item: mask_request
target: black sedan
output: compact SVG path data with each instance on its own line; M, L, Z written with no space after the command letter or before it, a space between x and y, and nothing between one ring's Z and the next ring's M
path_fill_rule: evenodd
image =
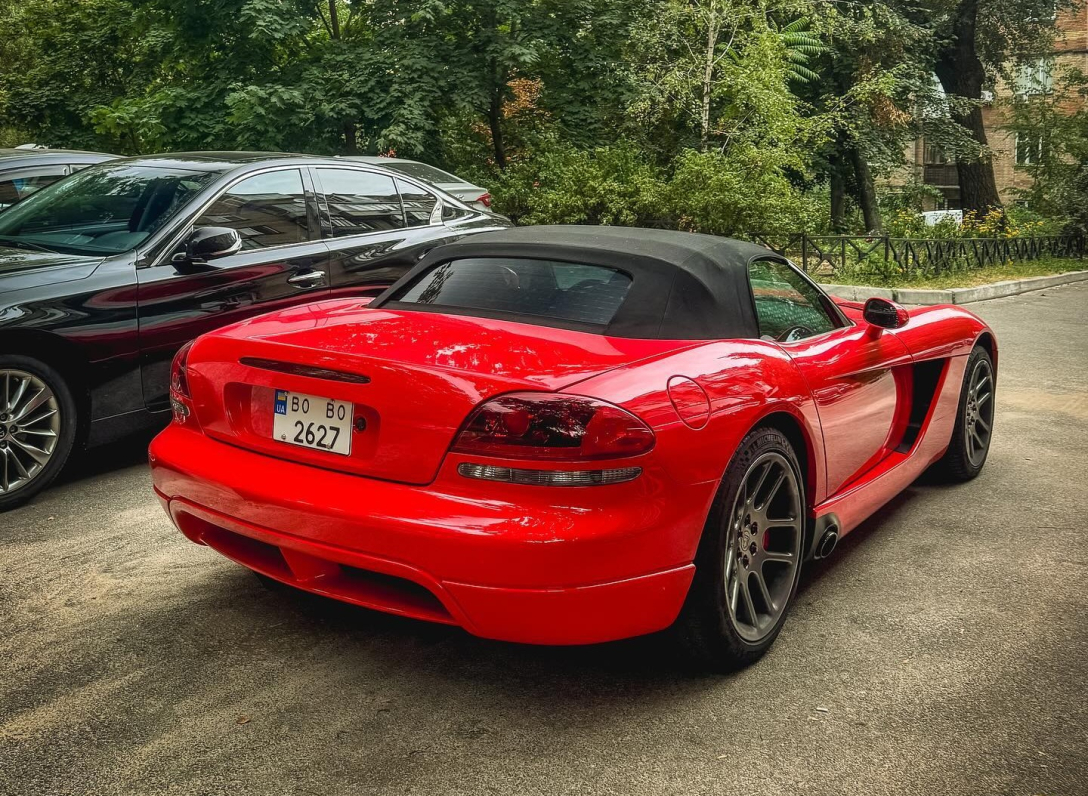
M204 332L262 312L329 298L378 295L434 247L469 234L508 226L506 219L476 209L420 181L371 165L308 156L259 153L188 153L116 160L94 166L36 193L0 214L0 510L20 504L50 483L76 446L93 446L165 420L169 416L168 381L171 358L183 344Z

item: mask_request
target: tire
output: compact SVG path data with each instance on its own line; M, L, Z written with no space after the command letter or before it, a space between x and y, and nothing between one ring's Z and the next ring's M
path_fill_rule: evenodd
M732 671L752 664L766 652L780 632L795 594L801 570L807 512L804 483L795 451L787 439L775 428L757 427L742 440L725 473L704 528L695 562L696 572L689 594L674 628L692 663L701 670ZM738 590L746 583L749 600ZM765 583L768 587L760 593L758 583ZM758 528L768 517L771 522ZM769 497L772 486L777 491Z
M52 483L65 465L75 446L79 422L77 406L70 388L59 372L44 362L23 355L0 354L0 512L25 503Z
M253 574L262 586L269 591L278 594L298 594L302 591L298 589L264 574L251 570Z
M934 467L934 472L938 479L953 483L966 482L977 477L985 465L992 436L996 395L996 376L989 353L980 346L976 346L969 356L965 370L953 433L948 449Z

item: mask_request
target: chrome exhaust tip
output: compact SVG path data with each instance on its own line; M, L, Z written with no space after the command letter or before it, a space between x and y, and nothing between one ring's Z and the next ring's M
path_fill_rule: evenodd
M824 559L829 557L832 553L837 545L839 537L837 526L831 526L824 534L821 538L816 550L814 558L819 559Z

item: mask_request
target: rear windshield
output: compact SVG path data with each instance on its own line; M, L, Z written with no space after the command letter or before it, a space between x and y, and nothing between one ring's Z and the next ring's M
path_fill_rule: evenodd
M464 180L427 164L415 162L394 162L390 163L381 163L380 165L408 176L434 183L450 183L467 184Z
M606 325L611 322L632 283L630 275L608 267L546 260L490 257L457 259L439 264L421 275L392 299L403 303L421 304L553 319L585 324Z

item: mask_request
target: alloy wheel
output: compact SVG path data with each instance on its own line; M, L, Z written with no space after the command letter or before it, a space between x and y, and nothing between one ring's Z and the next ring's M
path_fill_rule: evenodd
M992 367L985 358L980 358L975 364L969 378L965 414L964 431L968 458L973 466L980 467L986 457L991 438L994 413L994 387Z
M59 444L62 420L59 401L53 391L41 378L25 371L10 369L0 369L0 495L7 495L25 487L41 474L51 460Z
M724 573L728 614L739 636L749 642L759 642L774 629L788 605L800 563L803 521L801 492L794 468L784 456L776 452L767 452L756 458L748 468L732 507Z

